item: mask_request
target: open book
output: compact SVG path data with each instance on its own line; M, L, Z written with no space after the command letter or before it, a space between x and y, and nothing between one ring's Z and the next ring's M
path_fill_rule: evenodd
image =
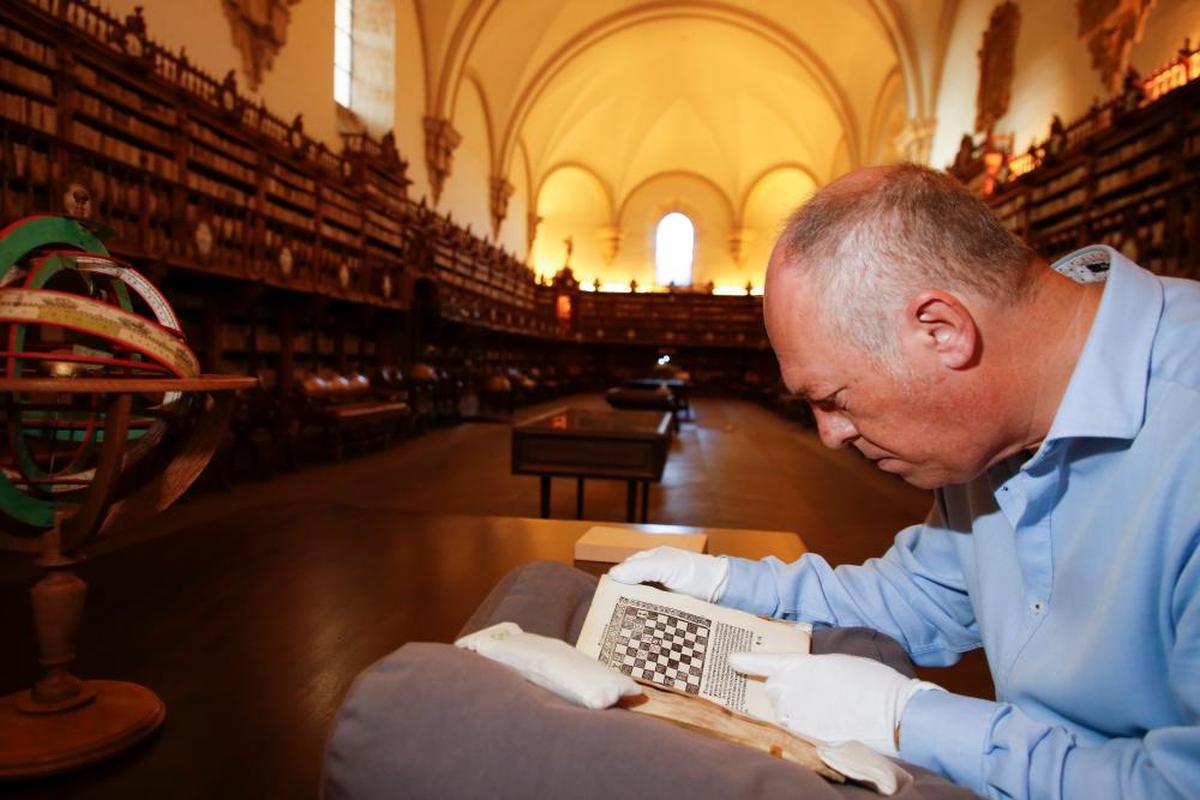
M625 585L604 576L600 581L577 643L578 649L640 681L711 700L735 712L772 722L777 722L761 680L741 676L727 664L727 655L736 652L810 652L810 632L806 627L762 619L748 613L722 607L680 594L658 590L646 585Z

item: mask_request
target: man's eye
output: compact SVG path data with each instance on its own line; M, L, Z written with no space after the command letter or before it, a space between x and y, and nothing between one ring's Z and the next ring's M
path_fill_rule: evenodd
M813 401L812 405L822 411L831 412L840 410L844 407L841 401L841 392Z

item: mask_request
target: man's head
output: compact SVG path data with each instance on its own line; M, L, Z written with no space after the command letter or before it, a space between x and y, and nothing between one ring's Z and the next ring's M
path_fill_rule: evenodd
M997 303L1019 303L1029 283L1033 252L995 218L987 206L953 178L923 167L903 164L862 169L845 175L821 190L790 217L780 238L773 259L804 275L823 299L828 323L842 336L885 363L895 363L897 340L893 316L913 292L928 288L971 294Z
M853 445L883 468L925 488L971 479L993 462L1012 434L1004 410L1003 370L988 369L999 360L984 361L985 332L992 346L1029 295L1034 254L998 222L984 204L951 178L917 166L901 165L854 171L821 190L789 219L772 255L766 282L766 323L787 386L811 401L823 441L831 447Z

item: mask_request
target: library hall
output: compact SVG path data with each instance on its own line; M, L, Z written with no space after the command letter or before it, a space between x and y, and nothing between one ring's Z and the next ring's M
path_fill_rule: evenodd
M146 798L842 800L880 796L912 800L1181 800L1200 797L1200 0L0 0L0 798Z

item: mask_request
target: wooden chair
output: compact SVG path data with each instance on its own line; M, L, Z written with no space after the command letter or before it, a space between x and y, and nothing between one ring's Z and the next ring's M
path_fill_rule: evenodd
M305 374L298 380L297 391L304 401L300 422L302 439L306 428L319 429L323 450L338 460L342 459L347 443L385 446L400 430L412 413L409 405L405 400L377 398L370 381L363 373L355 372L347 375L326 372L321 374Z

